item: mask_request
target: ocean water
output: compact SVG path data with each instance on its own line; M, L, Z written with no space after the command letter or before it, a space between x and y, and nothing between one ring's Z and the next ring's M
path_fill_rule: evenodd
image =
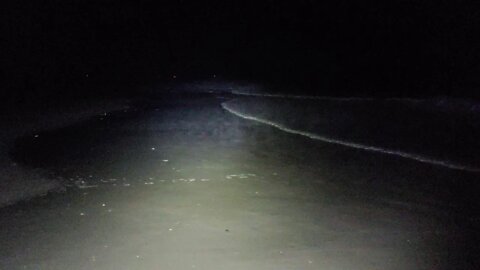
M223 108L241 117L263 123L286 131L322 141L370 151L385 153L449 168L470 171L480 171L480 144L477 139L480 135L479 116L474 102L443 99L430 100L408 99L334 98L261 94L255 94L248 96L244 93L243 97L228 101L222 104Z

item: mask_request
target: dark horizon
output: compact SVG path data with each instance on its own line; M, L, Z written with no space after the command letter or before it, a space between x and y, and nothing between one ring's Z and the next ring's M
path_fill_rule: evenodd
M476 48L480 17L472 1L397 1L359 3L352 1L242 1L229 3L222 1L143 1L139 2L113 1L49 1L8 1L3 3L1 34L4 40L1 58L1 68L4 79L3 99L19 103L30 98L57 99L96 95L108 96L135 92L141 85L157 85L168 82L212 79L214 75L225 80L257 82L288 91L330 96L427 97L447 96L471 98L478 98L478 59L480 54Z

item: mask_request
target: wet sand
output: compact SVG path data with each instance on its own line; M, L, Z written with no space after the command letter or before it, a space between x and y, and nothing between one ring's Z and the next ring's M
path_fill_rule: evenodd
M18 141L14 156L19 162L42 169L47 176L64 179L68 186L67 191L0 209L0 269L450 269L476 269L476 241L478 228L477 175L438 167L396 157L319 142L236 117L222 109L221 104L228 97L204 95L189 96L182 98L160 97L117 114L96 118L76 126L24 138Z

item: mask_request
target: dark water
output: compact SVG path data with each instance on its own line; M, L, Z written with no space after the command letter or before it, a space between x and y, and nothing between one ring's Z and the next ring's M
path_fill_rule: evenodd
M400 158L314 141L235 117L222 109L220 105L227 97L198 95L179 97L160 97L139 103L131 110L93 119L78 125L18 140L13 156L24 164L43 169L49 176L62 178L69 186L65 194L54 194L0 210L0 268L9 269L453 269L477 269L478 207L476 174L446 169Z
M480 136L479 115L475 111L465 110L445 110L427 101L400 99L396 100L364 99L359 98L343 99L315 98L250 97L237 99L226 103L230 108L244 114L273 122L294 130L302 131L348 144L357 144L359 148L367 149L373 147L379 152L393 152L400 156L408 156L415 159L454 168L475 171L480 171L480 142L476 139Z

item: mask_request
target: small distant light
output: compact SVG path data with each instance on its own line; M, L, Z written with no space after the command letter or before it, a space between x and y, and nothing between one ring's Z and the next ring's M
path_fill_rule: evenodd
M40 136L37 134L33 136L36 138L38 138Z
M88 79L89 75L88 72L87 74L86 72L85 77L87 77Z
M165 162L168 162L170 160L167 159L165 159L161 161Z
M216 78L216 74L213 74L213 78Z
M178 77L175 75L173 75L172 78L175 79Z
M155 151L155 147L152 147L151 150L154 151Z

